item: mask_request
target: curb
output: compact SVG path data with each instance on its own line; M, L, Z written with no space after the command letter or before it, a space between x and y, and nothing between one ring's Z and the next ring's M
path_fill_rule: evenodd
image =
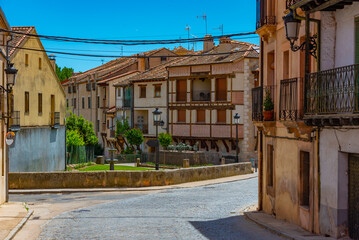
M17 233L21 230L24 225L28 220L30 218L34 211L33 210L29 210L27 214L18 224L8 235L4 240L10 240L14 238Z
M241 179L230 180L226 181L210 183L205 184L196 186L184 186L172 185L152 187L129 188L107 188L85 189L80 189L82 188L76 189L32 189L28 190L28 189L24 190L16 189L9 190L9 194L41 194L72 193L84 193L89 192L93 193L100 192L133 192L144 191L142 192L151 191L158 191L172 189L182 189L189 188L206 186L232 182L251 179L253 178L257 178L257 175L253 176L252 174L251 176L245 177ZM187 183L181 183L184 184L189 184ZM197 181L197 183L199 182L201 181ZM242 176L244 175L239 175Z
M250 215L252 214L245 212L242 213L246 216L247 220L248 219L260 226L268 230L273 233L286 238L291 240L295 240L297 239L293 237L288 234L281 231L277 229L271 227L259 221L258 221L251 216Z

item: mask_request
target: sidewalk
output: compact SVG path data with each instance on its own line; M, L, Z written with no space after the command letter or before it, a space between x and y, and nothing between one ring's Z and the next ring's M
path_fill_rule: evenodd
M32 210L28 211L23 203L9 202L11 203L5 203L0 205L0 239L3 239L8 240L12 239L15 234L20 230L32 213Z
M283 220L276 219L274 216L261 212L256 211L254 206L252 207L243 214L249 219L268 230L286 238L296 240L331 240L335 238L333 238L316 235L312 233L307 231L296 225Z
M57 193L65 193L88 192L120 192L153 191L157 191L171 189L175 189L197 187L204 186L223 183L255 178L259 175L256 173L251 174L239 175L230 177L207 180L192 182L184 183L176 185L158 186L147 187L129 188L74 188L52 189L24 189L26 190L18 189L10 189L8 194L34 194Z

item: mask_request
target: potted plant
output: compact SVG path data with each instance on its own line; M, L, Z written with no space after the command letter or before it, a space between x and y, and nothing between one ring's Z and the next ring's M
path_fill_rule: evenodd
M263 113L264 120L267 121L273 120L274 114L274 104L272 99L271 94L269 90L266 90L266 94L265 99L263 105L264 108Z

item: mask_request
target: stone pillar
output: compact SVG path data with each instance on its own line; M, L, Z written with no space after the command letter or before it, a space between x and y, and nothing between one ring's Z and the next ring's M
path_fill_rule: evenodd
M221 165L225 165L226 164L225 160L226 159L222 157L221 160Z
M183 168L189 168L190 166L190 160L188 159L183 159Z
M137 158L136 161L136 167L140 167L140 158Z

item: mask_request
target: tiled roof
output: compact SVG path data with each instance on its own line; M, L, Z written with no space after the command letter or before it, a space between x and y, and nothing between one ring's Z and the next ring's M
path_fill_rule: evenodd
M129 79L130 82L135 82L147 80L161 79L165 79L166 78L168 73L166 68L172 65L177 64L186 59L190 57L177 57L170 60L165 63L152 68L146 71L141 73L134 76Z
M259 58L259 53L254 49L259 46L252 44L238 41L230 40L230 43L220 44L215 47L211 50L198 56L192 57L189 58L176 64L171 65L170 67L179 66L197 65L210 64L224 63L233 62L240 59L244 57L253 58ZM208 55L208 54L227 53L229 54Z
M97 82L98 84L105 83L106 83L113 80L124 77L128 75L130 75L138 72L140 71L135 70L137 71L132 71L124 73L120 75L113 76Z
M11 57L14 52L15 52L16 48L17 47L21 46L24 41L27 37L26 35L14 34L13 33L13 38L9 43L10 46L13 46L13 48L10 47L9 50L9 56ZM11 27L11 30L14 31L28 34L32 32L32 31L36 28L32 26L28 27Z
M116 87L129 85L130 83L129 79L141 73L138 70L137 72L133 72L133 73L122 77L117 80L117 81L112 85Z

